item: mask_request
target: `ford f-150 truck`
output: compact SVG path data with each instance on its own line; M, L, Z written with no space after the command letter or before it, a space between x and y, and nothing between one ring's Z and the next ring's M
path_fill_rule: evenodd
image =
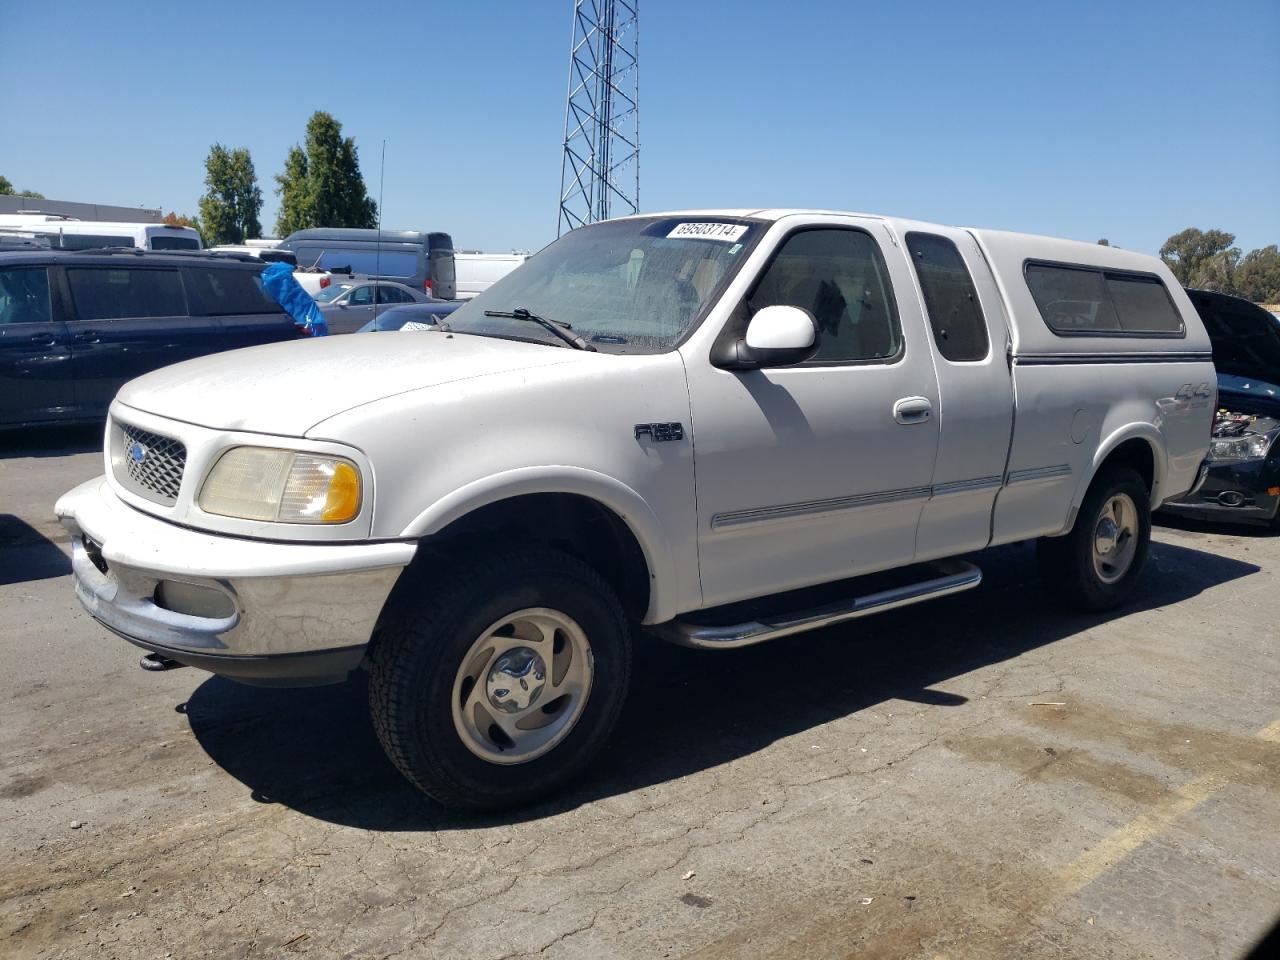
M1047 587L1084 610L1108 610L1130 595L1147 555L1151 509L1194 488L1208 447L1217 391L1209 341L1193 306L1159 259L1105 246L874 216L791 210L730 210L635 216L571 231L427 333L298 341L192 360L136 379L119 390L106 432L105 475L64 495L55 509L71 534L77 595L102 625L145 649L225 676L265 684L329 683L367 666L373 723L389 756L410 781L445 804L483 809L528 801L560 787L604 745L627 694L633 636L655 636L707 650L737 647L976 587L982 574L966 557L989 546L1036 538Z

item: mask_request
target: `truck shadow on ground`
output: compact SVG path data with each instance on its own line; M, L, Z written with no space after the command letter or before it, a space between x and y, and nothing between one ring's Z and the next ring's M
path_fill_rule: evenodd
M734 651L701 652L638 638L632 694L608 749L575 785L553 800L523 810L483 817L452 814L423 797L405 782L384 757L370 724L362 678L335 687L269 691L211 677L181 706L207 756L250 789L255 800L284 805L320 820L375 830L448 830L540 819L604 798L676 779L759 751L773 742L895 698L951 708L967 703L966 698L937 687L947 680L1017 656L1115 618L1192 599L1204 591L1259 571L1255 565L1168 543L1153 543L1146 577L1129 607L1101 618L1054 612L1035 573L1034 550L1028 544L1002 548L983 554L984 584L967 593L831 628Z
M71 561L63 551L50 539L25 521L12 514L0 513L0 586L61 576L71 573Z
M82 425L49 425L0 434L0 460L8 459L49 457L54 458L77 454L101 452L103 448L103 423Z
M1280 530L1262 523L1231 522L1201 519L1161 512L1152 516L1154 526L1194 533L1208 533L1247 539L1280 537Z

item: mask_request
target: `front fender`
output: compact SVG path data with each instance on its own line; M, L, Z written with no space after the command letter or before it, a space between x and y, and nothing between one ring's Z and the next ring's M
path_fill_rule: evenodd
M628 527L639 543L650 575L649 606L643 619L646 624L669 620L678 613L675 564L668 539L655 512L635 490L618 480L596 471L574 466L548 465L517 468L473 481L452 491L423 510L401 532L400 537L417 539L434 535L477 509L522 495L548 493L574 494L589 498L612 510Z

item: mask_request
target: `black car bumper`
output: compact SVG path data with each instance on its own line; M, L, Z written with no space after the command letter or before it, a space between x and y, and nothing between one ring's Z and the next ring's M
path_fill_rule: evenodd
M1265 523L1275 521L1280 509L1280 458L1274 455L1265 460L1214 463L1210 465L1204 481L1182 500L1165 503L1162 509L1176 514L1200 519Z

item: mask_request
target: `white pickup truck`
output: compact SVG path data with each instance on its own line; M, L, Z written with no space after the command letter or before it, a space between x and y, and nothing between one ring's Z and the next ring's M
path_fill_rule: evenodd
M481 809L527 801L557 788L590 760L607 739L628 690L632 636L650 635L709 650L750 644L977 586L982 574L964 557L989 546L1037 538L1048 587L1088 610L1110 609L1130 594L1148 551L1150 510L1194 487L1209 443L1216 387L1209 340L1188 298L1159 259L1104 246L862 215L790 210L692 211L612 220L572 231L453 314L436 332L298 341L191 360L127 383L110 410L103 476L66 493L55 509L72 536L76 591L91 614L126 640L184 663L254 683L328 683L366 665L374 723L388 755L411 782L444 803Z

